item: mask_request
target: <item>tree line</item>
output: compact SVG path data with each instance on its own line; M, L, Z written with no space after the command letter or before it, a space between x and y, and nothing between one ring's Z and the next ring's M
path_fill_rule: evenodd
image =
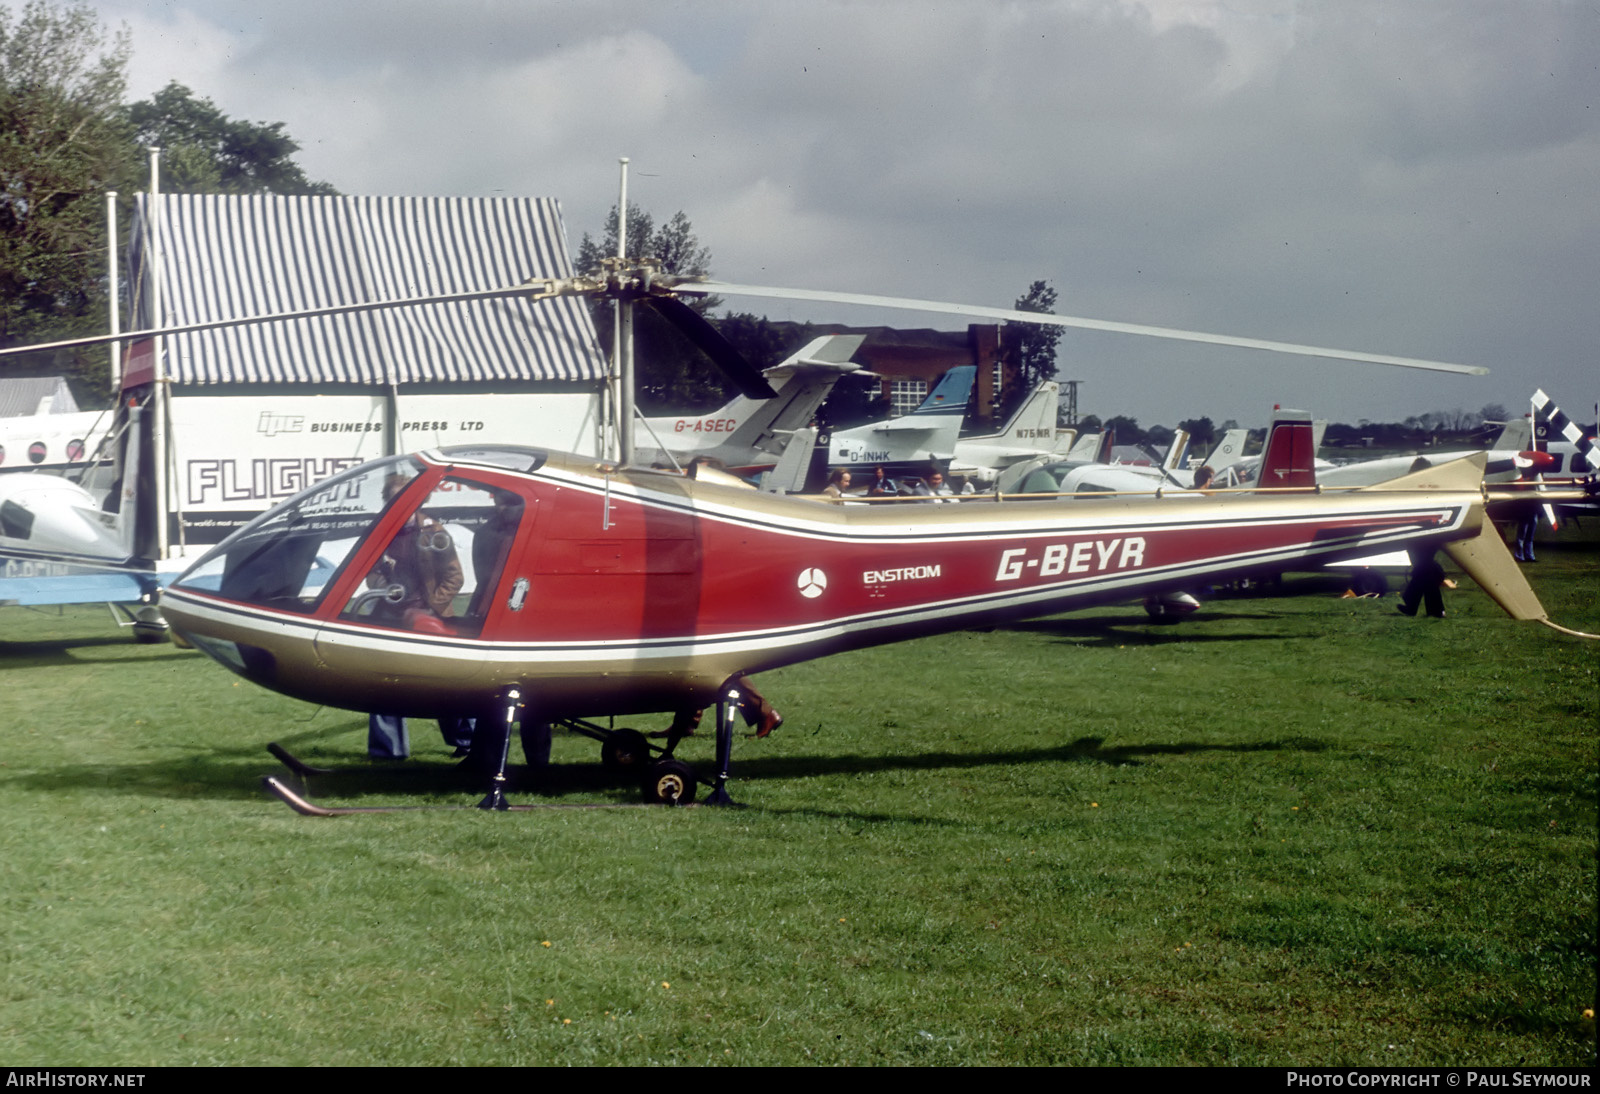
M1491 443L1512 416L1502 404L1491 403L1474 412L1460 408L1432 411L1393 422L1375 422L1364 419L1355 424L1329 422L1322 443L1329 448L1363 448L1392 449L1425 447L1442 443L1465 446ZM1114 430L1118 444L1148 445L1164 449L1175 436L1175 428L1162 425L1142 428L1135 417L1119 416L1102 419L1092 414L1083 416L1075 426L1082 432ZM1180 421L1176 427L1188 433L1192 449L1204 450L1215 444L1227 430L1239 428L1239 423L1231 418L1217 425L1208 416ZM1255 428L1262 429L1266 423L1255 423Z
M118 192L123 231L131 220L132 195L148 183L148 147L160 147L163 191L244 194L336 194L331 184L309 179L294 158L300 147L281 124L231 119L210 100L174 81L145 100L125 102L130 43L127 30L108 31L84 0L28 0L19 10L0 6L0 347L102 333L108 325L106 192ZM652 410L713 407L729 394L682 334L650 312L641 312L635 328L641 405ZM641 208L628 209L628 255L656 257L669 273L709 275L711 258L682 211L660 224ZM106 401L110 350L97 348L25 355L5 364L9 375L65 374L84 406ZM775 324L747 312L716 320L725 335L761 368L774 364L815 334L805 325ZM1017 381L1007 395L1018 401L1035 382L1053 375L1058 329L1011 324L1003 346ZM843 385L829 409L837 424L876 413L876 393L858 385ZM617 249L618 217L614 208L599 241L585 233L575 258L578 270L593 270ZM1051 311L1056 292L1036 281L1015 303L1022 310ZM606 305L596 304L594 317L603 348L609 351L611 328ZM722 302L710 297L694 305L706 315Z
M30 0L19 9L0 7L0 347L104 333L108 317L106 192L120 194L119 224L128 224L133 193L146 185L148 146L162 148L162 188L171 192L333 194L331 185L309 179L293 158L300 148L281 124L231 119L211 102L174 81L144 101L125 102L130 44L126 30L108 33L89 4ZM105 401L110 351L102 348L27 356L5 367L10 375L64 374L86 405Z

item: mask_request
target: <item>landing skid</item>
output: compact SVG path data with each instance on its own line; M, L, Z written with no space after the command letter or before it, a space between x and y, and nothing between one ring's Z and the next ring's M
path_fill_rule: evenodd
M615 729L572 718L545 723L533 720L518 688L507 688L499 697L492 717L479 719L480 734L492 726L493 738L479 737L494 761L489 790L475 808L493 811L527 811L552 808L617 808L610 804L543 803L512 805L505 797L508 782L506 773L512 725L522 725L529 762L536 768L548 763L550 728L558 726L602 742L602 762L609 768L635 771L641 776L644 804L693 805L699 780L694 768L672 756L681 734L671 734L665 747L652 745L642 733L628 728ZM312 779L338 774L335 770L306 763L274 741L267 748L299 781L302 789L297 792L275 777L263 778L263 788L303 815L314 816L466 809L466 805L326 807L314 803L310 789ZM721 689L717 707L716 745L717 775L706 805L735 806L727 790L735 718L742 695L734 677Z
M693 768L660 749L654 750L663 757L653 762L648 761L633 771L640 779L644 800L638 803L543 803L513 804L507 800L504 764L494 773L489 793L477 804L409 806L330 807L317 804L313 799L312 787L314 779L328 779L350 774L349 770L313 765L296 756L276 741L267 746L268 752L281 763L299 784L298 789L276 777L266 776L261 780L264 789L304 816L333 816L370 813L479 809L520 812L544 809L601 808L639 808L655 805L693 806L699 780ZM384 778L440 773L438 768L422 768L414 770L396 769L378 772ZM626 771L630 765L609 763L605 766Z
M467 804L437 805L342 806L336 807L322 806L298 794L274 777L265 775L262 780L263 788L303 816L330 817L363 814L448 811L463 811L481 807ZM568 809L646 809L646 803L532 803L520 804L506 803L497 811L516 812Z

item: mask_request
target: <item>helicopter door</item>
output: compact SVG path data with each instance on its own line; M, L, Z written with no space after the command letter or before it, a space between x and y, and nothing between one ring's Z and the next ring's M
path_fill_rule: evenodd
M458 642L480 636L514 539L528 507L516 492L452 476L442 479L392 535L363 578L347 595L334 624L321 629L316 640L318 655L329 667L370 670L378 657L399 676L410 678L443 676L465 684L477 675L482 665ZM417 638L400 648L416 650L415 659L372 641L385 631Z

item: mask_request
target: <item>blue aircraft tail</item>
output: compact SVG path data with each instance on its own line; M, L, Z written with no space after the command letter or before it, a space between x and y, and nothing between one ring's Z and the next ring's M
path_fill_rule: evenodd
M965 365L951 368L910 416L934 414L945 415L958 411L964 414L976 379L976 366Z

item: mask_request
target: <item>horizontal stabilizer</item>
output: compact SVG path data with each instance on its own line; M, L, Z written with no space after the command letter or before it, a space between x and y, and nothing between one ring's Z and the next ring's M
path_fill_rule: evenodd
M865 338L861 335L825 335L809 342L779 363L765 370L763 374L770 379L780 379L800 366L809 366L818 370L836 372L841 375L856 373L863 371L861 366L850 360Z
M928 415L915 419L909 416L885 421L869 427L871 433L890 433L903 436L912 434L931 433L940 429L943 422L952 417L959 419L963 418L965 414L953 413L949 415Z
M795 355L795 359L808 362L840 364L849 363L852 357L864 340L865 335L826 335L805 346Z
M1427 466L1393 479L1359 488L1364 491L1418 490L1441 491L1480 491L1488 457L1487 453L1480 452L1436 466Z

